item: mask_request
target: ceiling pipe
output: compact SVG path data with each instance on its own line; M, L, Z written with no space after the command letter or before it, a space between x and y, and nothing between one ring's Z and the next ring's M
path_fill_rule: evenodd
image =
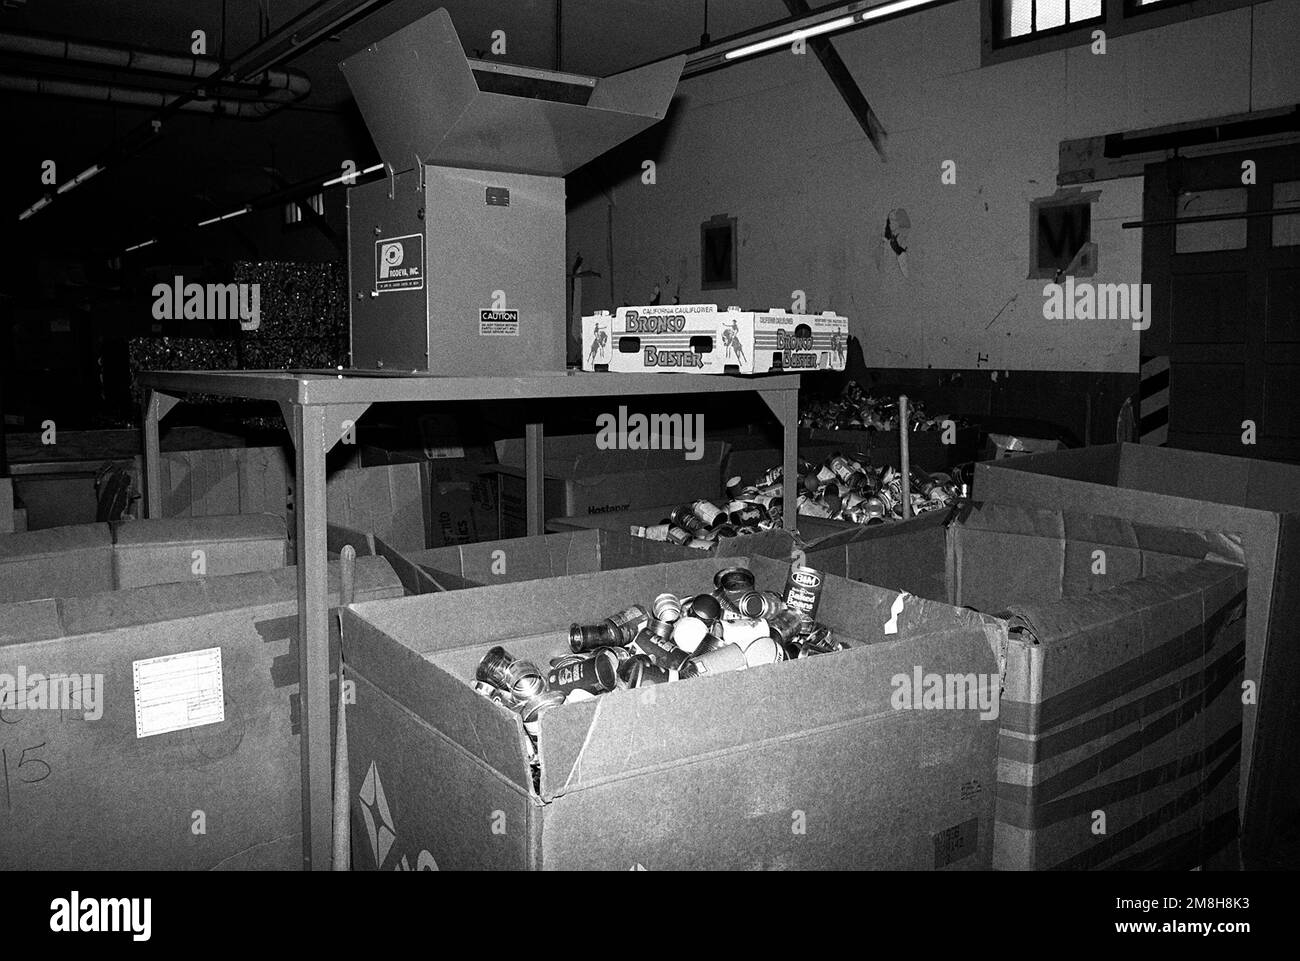
M0 90L46 96L86 100L101 103L150 109L162 109L182 98L178 95L106 84L24 77L0 74ZM289 99L236 100L236 99L190 100L181 104L180 110L247 120L261 119L293 101Z
M64 38L0 32L0 54L40 58L42 68L48 60L79 66L92 66L199 81L215 78L223 72L222 63L213 59L138 50L118 45L82 42ZM241 81L245 85L256 89L257 99L198 99L180 105L180 109L258 120L288 104L304 99L311 91L310 80L301 72L283 69L269 69ZM160 108L167 106L182 98L175 94L155 92L158 85L146 76L132 76L130 86L89 81L42 80L27 75L15 76L11 74L0 82L4 89Z

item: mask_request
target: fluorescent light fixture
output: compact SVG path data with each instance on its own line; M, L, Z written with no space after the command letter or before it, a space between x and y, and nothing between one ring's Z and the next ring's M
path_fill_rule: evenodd
M375 172L382 169L384 164L380 163L350 174L341 175L325 182L320 186L325 187L333 186L340 183L350 176L355 177Z
M46 195L32 205L26 210L21 213L18 218L20 222L28 219L52 202L52 196Z
M123 253L135 251L156 243L156 239L151 239L139 244L126 248Z
M881 17L932 4L936 0L893 0L893 2L884 3L861 12L857 16L858 22L866 22Z
M56 191L57 194L63 194L82 184L103 171L105 168L99 165L92 165L72 179L59 186Z
M828 21L811 27L795 30L783 35L754 43L725 53L724 59L731 60L787 45L801 39L811 38L844 28L854 23L856 18L852 15Z
M209 225L234 218L248 213L250 208L245 207L238 210L200 222L196 226L201 227Z
M890 0L862 11L837 17L818 24L793 30L783 34L734 49L723 54L723 59L729 61L791 44L798 40L815 37L880 18L938 2L938 0Z

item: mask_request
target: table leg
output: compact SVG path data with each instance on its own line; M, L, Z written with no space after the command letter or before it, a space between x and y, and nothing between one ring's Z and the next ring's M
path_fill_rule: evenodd
M296 452L296 495L295 499L299 670L303 843L303 867L309 870L329 870L331 865L332 798L330 727L326 480L325 409L318 406L295 406L292 427Z
M159 518L163 515L161 473L160 436L159 426L161 417L160 394L149 389L144 406L143 417L143 467L144 497L143 506L145 518Z
M525 447L527 532L529 536L542 535L544 526L544 502L545 480L544 474L543 427L542 423L528 423L526 427Z

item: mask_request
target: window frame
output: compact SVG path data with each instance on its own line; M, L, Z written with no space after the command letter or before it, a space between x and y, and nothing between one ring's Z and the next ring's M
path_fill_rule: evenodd
M981 66L990 66L1040 54L1091 44L1092 31L1103 30L1107 39L1255 5L1263 0L1168 0L1145 8L1136 6L1131 0L1102 0L1102 18L1037 32L1024 37L1002 40L996 39L995 22L1002 0L981 0Z

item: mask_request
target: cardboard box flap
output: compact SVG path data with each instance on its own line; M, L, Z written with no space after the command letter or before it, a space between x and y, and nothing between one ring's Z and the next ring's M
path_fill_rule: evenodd
M14 602L0 605L0 647L61 637L63 632L59 614L59 603L56 598Z
M271 604L297 603L297 568L288 567L270 571L199 578L189 581L104 592L83 597L59 598L57 602L62 635L70 636ZM354 589L358 596L401 596L401 585L388 562L382 558L357 558L354 576ZM332 562L329 567L329 596L331 605L338 603L339 566ZM0 606L0 619L4 616L6 606Z
M29 558L42 558L76 551L95 550L111 548L113 542L108 523L92 523L49 528L33 531L10 533L0 536L0 563Z
M286 539L286 526L283 518L270 514L233 514L123 521L112 524L114 543L120 547L139 547L163 544L186 544L218 541L227 542Z
M1248 507L1279 512L1300 512L1300 466L1255 460L1249 460L1247 488L1240 502Z
M429 570L453 574L463 579L480 584L497 581L504 577L511 580L546 578L601 570L602 532L591 529L530 538L509 539L443 547L407 553L407 559Z
M358 603L343 609L342 652L346 671L364 679L423 720L466 753L482 762L526 793L533 791L525 735L519 715L502 709L483 698L466 681L452 676L414 648L430 635L446 633L441 630L431 630L419 613L432 596L443 599L476 592L465 591L387 601ZM371 622L392 613L392 608L400 608L408 618L403 629L395 626L404 621L399 612L396 617L384 617L388 631ZM480 656L492 645L481 645Z
M1150 525L1119 517L1075 511L997 503L976 502L965 512L955 530L959 532L986 531L1065 540L1201 559L1214 559L1229 563L1244 563L1244 551L1239 534Z
M1150 445L1118 444L1119 453L1118 485L1135 490L1224 504L1243 505L1251 472L1251 461L1247 459L1173 448L1157 448Z
M1037 645L1048 646L1059 642L1068 643L1082 631L1098 628L1106 629L1118 619L1133 617L1146 612L1160 611L1162 629L1168 633L1169 623L1163 619L1169 617L1171 608L1185 605L1188 624L1201 624L1209 613L1202 610L1202 596L1211 585L1231 584L1235 589L1230 598L1231 609L1226 624L1245 616L1245 568L1203 560L1183 571L1146 577L1120 585L1100 593L1037 604L1011 603L1000 616L1012 621L1014 627L1023 627L1029 631L1028 640ZM1157 673L1166 670L1167 666L1156 664L1151 669Z

